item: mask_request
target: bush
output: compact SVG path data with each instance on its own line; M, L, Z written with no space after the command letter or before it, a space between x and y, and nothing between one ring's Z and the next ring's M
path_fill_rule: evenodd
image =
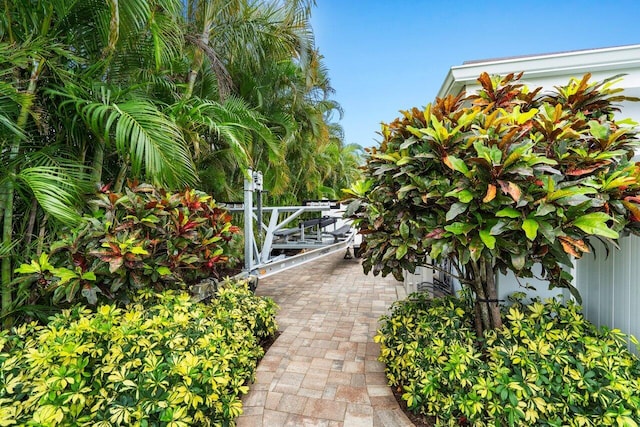
M425 295L413 294L409 299L395 304L390 315L382 318L382 325L375 339L381 346L380 360L385 363L389 385L403 388L403 398L412 412L435 416L437 426L471 425L476 426L636 426L640 416L640 362L626 347L625 336L619 330L597 329L580 314L579 307L570 301L566 306L555 300L535 301L527 306L518 301L505 311L506 324L503 329L488 331L480 341L476 335L470 305L465 301L452 297L430 300Z
M441 97L423 110L415 108L403 112L403 116L382 127L383 140L378 148L372 148L363 170L364 180L346 192L353 197L350 211L363 237L361 248L365 272L392 274L401 281L404 269L413 272L417 266L446 262L459 267L458 276L461 285L472 289L477 300L497 300L496 274L511 272L518 278L540 277L554 287L568 288L579 301L580 296L571 283L572 258L589 252L595 240L614 241L624 232L640 233L640 164L630 161L639 145L638 129L626 121L614 119L617 103L626 99L614 85L616 78L590 83L590 74L538 96L542 88L527 88L520 80L523 74L491 77L483 72L477 80L481 87L477 94ZM478 329L500 328L502 321L498 304L478 304Z
M120 297L126 300L128 292L152 286L157 290L177 288L212 275L216 276L221 265L230 266L229 242L239 229L231 224L231 216L217 206L210 196L195 190L169 193L146 184L134 184L122 193L104 192L88 203L95 209L87 219L84 227L71 233L64 239L52 245L50 255L45 254L30 264L23 264L16 272L31 275L33 282L38 284L34 290L35 296L51 297L54 304L76 302L79 291L90 304L96 304L100 295L110 299Z
M19 425L54 426L183 426L192 425L230 426L242 411L240 396L248 391L247 382L253 379L257 361L264 354L258 339L275 334L275 304L271 300L255 296L244 284L226 283L218 289L217 298L210 304L192 302L188 294L171 291L155 294L148 290L141 291L134 302L122 309L112 305L101 305L93 312L82 306L76 306L55 316L46 327L31 323L0 333L0 426Z

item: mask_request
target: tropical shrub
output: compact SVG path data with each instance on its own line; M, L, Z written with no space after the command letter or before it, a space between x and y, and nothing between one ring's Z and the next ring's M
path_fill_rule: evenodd
M263 354L258 338L273 335L276 330L275 315L276 305L272 300L256 296L242 283L227 282L219 288L216 299L209 304L191 302L189 294L173 291L157 294L148 289L140 291L132 303L123 308L112 305L100 305L94 312L79 304L56 315L46 327L33 323L0 332L0 425L75 426L231 426L242 411L240 396L248 391L247 383L253 379L257 361Z
M239 228L230 224L231 216L216 205L211 196L192 189L173 193L158 189L149 184L133 184L119 194L106 189L88 204L94 208L91 215L85 216L84 226L73 230L63 239L52 245L50 254L44 254L29 264L24 264L15 271L31 276L35 284L33 292L51 296L54 304L75 302L80 292L91 305L96 303L100 295L109 299L126 296L130 291L152 286L157 290L180 287L210 276L216 276L221 265L228 266L234 261L229 255L229 243Z
M501 321L495 278L498 273L511 271L518 277L534 277L534 265L541 268L540 276L553 286L569 288L579 300L566 267L572 264L571 258L590 251L590 238L614 242L622 231L640 231L640 166L631 160L638 145L637 130L633 123L613 119L619 108L615 103L628 98L620 94L621 89L612 89L616 79L590 83L588 74L548 94L539 94L541 88L531 90L517 80L522 76L490 77L484 72L477 81L482 85L477 95L440 98L422 110L415 108L382 128L383 141L378 149L372 148L364 170L365 180L349 192L361 209L355 216L365 240L361 247L364 270L401 277L403 270L413 271L418 265L447 261L454 266L457 279L472 291L476 300L478 329L499 328Z
M472 306L469 301L452 297L431 300L424 294L412 294L407 300L396 302L390 315L384 316L375 340L381 344L380 360L386 364L386 374L391 386L401 388L408 407L411 411L435 417L437 426L620 426L635 427L640 419L640 361L626 349L626 336L618 330L597 329L582 316L577 305L570 301L565 306L556 300L535 301L527 305L517 302L505 310L505 324L503 329L486 331L483 337L477 337L473 323Z

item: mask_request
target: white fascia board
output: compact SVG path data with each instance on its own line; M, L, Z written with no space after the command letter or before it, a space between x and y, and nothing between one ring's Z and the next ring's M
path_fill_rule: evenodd
M577 78L588 72L606 71L612 74L623 73L630 69L640 69L640 44L617 47L567 52L474 62L457 66L451 67L437 96L441 98L450 94L456 95L469 85L477 85L477 79L482 72L486 72L491 75L504 75L523 71L526 78L541 78L571 74Z

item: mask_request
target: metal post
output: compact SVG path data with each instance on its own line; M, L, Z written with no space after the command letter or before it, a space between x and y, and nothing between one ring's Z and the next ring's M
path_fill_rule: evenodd
M263 226L262 228L263 223L262 200L262 189L257 189L257 196L256 200L257 206L258 230L258 234L259 244L263 243Z
M254 241L253 234L253 191L254 187L253 172L250 168L248 171L248 178L245 177L244 184L244 239L245 237L244 252L245 260L244 265L245 269L250 275L253 265L253 245Z

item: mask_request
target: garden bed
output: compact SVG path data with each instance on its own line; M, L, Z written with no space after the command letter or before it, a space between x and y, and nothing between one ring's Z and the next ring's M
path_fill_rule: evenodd
M230 423L242 413L241 395L248 393L248 385L254 377L258 361L264 354L261 344L266 346L276 331L275 304L269 299L255 296L243 283L227 283L219 287L216 297L210 304L194 303L186 293L168 291L158 294L148 291L140 292L136 301L121 309L113 305L99 305L95 312L78 305L53 318L48 325L28 324L0 334L0 417L3 421L20 425L31 423L47 425L132 425L139 422L149 426L165 426L207 425Z

